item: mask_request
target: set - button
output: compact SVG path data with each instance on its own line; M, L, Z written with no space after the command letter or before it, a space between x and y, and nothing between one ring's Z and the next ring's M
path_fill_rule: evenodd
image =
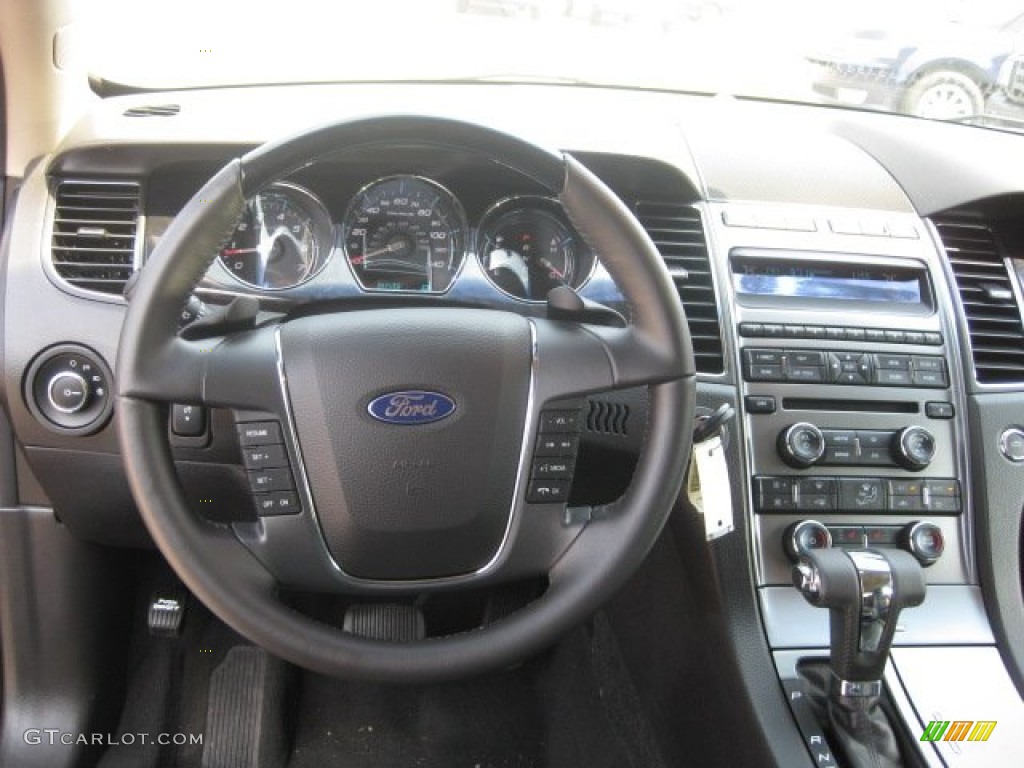
M535 444L526 499L530 503L565 503L568 498L574 472L581 427L581 411L577 409L546 409L540 413L537 438Z
M279 423L275 421L257 421L238 424L237 429L243 457L258 516L295 514L299 513L301 509Z

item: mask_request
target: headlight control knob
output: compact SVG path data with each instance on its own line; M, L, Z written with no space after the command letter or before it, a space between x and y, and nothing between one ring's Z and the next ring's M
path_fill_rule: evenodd
M62 413L69 414L76 413L86 406L90 394L88 384L81 375L72 370L58 372L50 381L47 390L47 396L51 407Z
M825 441L821 430L813 424L806 422L799 422L788 427L780 433L777 442L777 447L780 457L789 465L798 468L806 468L811 466L821 459L825 451Z
M897 463L910 471L919 471L927 467L934 457L936 449L936 441L931 432L923 427L911 426L903 429L893 437L892 454Z
M63 434L82 435L91 434L102 428L109 419L112 409L112 373L104 361L95 351L77 344L61 344L43 351L31 363L25 377L24 390L25 401L29 409L42 425L51 430Z

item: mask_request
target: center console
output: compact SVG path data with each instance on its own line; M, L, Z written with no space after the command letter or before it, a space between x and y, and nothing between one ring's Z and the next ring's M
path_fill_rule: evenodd
M988 679L999 716L1011 722L1020 712L1020 700L1002 665L980 591L974 557L972 489L968 463L968 418L958 325L940 249L925 223L912 213L860 211L855 220L844 211L795 205L768 210L748 203L709 205L709 230L720 255L719 292L729 303L740 386L747 524L762 622L780 681L809 752L809 765L841 765L803 707L808 698L805 668L829 659L830 629L827 613L812 606L793 585L794 565L827 550L842 550L853 559L870 550L887 559L915 558L928 588L922 604L899 615L883 676L888 695L915 744L931 718L965 717L971 682L962 665L994 671ZM919 748L927 766L969 765L954 745L926 745Z

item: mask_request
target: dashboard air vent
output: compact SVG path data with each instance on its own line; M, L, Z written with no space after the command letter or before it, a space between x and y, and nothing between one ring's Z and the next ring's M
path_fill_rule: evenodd
M956 281L968 328L976 378L979 383L1003 384L1024 382L1024 329L1009 270L998 239L984 218L968 214L947 214L933 220L941 238Z
M180 105L174 104L162 104L160 105L149 105L138 107L128 108L123 114L127 117L171 117L177 115L181 109Z
M134 258L140 206L140 189L136 183L64 181L57 184L51 249L52 263L57 275L69 284L83 289L116 295L120 295L134 268Z
M688 319L697 369L701 373L714 374L723 373L724 363L719 314L704 230L699 210L684 204L640 201L636 205L636 215L659 250L672 276Z

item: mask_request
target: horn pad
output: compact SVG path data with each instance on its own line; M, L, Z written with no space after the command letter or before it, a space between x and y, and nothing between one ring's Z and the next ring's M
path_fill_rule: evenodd
M428 308L327 314L294 319L281 328L281 355L298 439L323 537L338 566L354 577L378 580L419 580L473 573L488 564L498 553L510 524L530 395L532 367L532 336L529 321L521 316L490 310Z

